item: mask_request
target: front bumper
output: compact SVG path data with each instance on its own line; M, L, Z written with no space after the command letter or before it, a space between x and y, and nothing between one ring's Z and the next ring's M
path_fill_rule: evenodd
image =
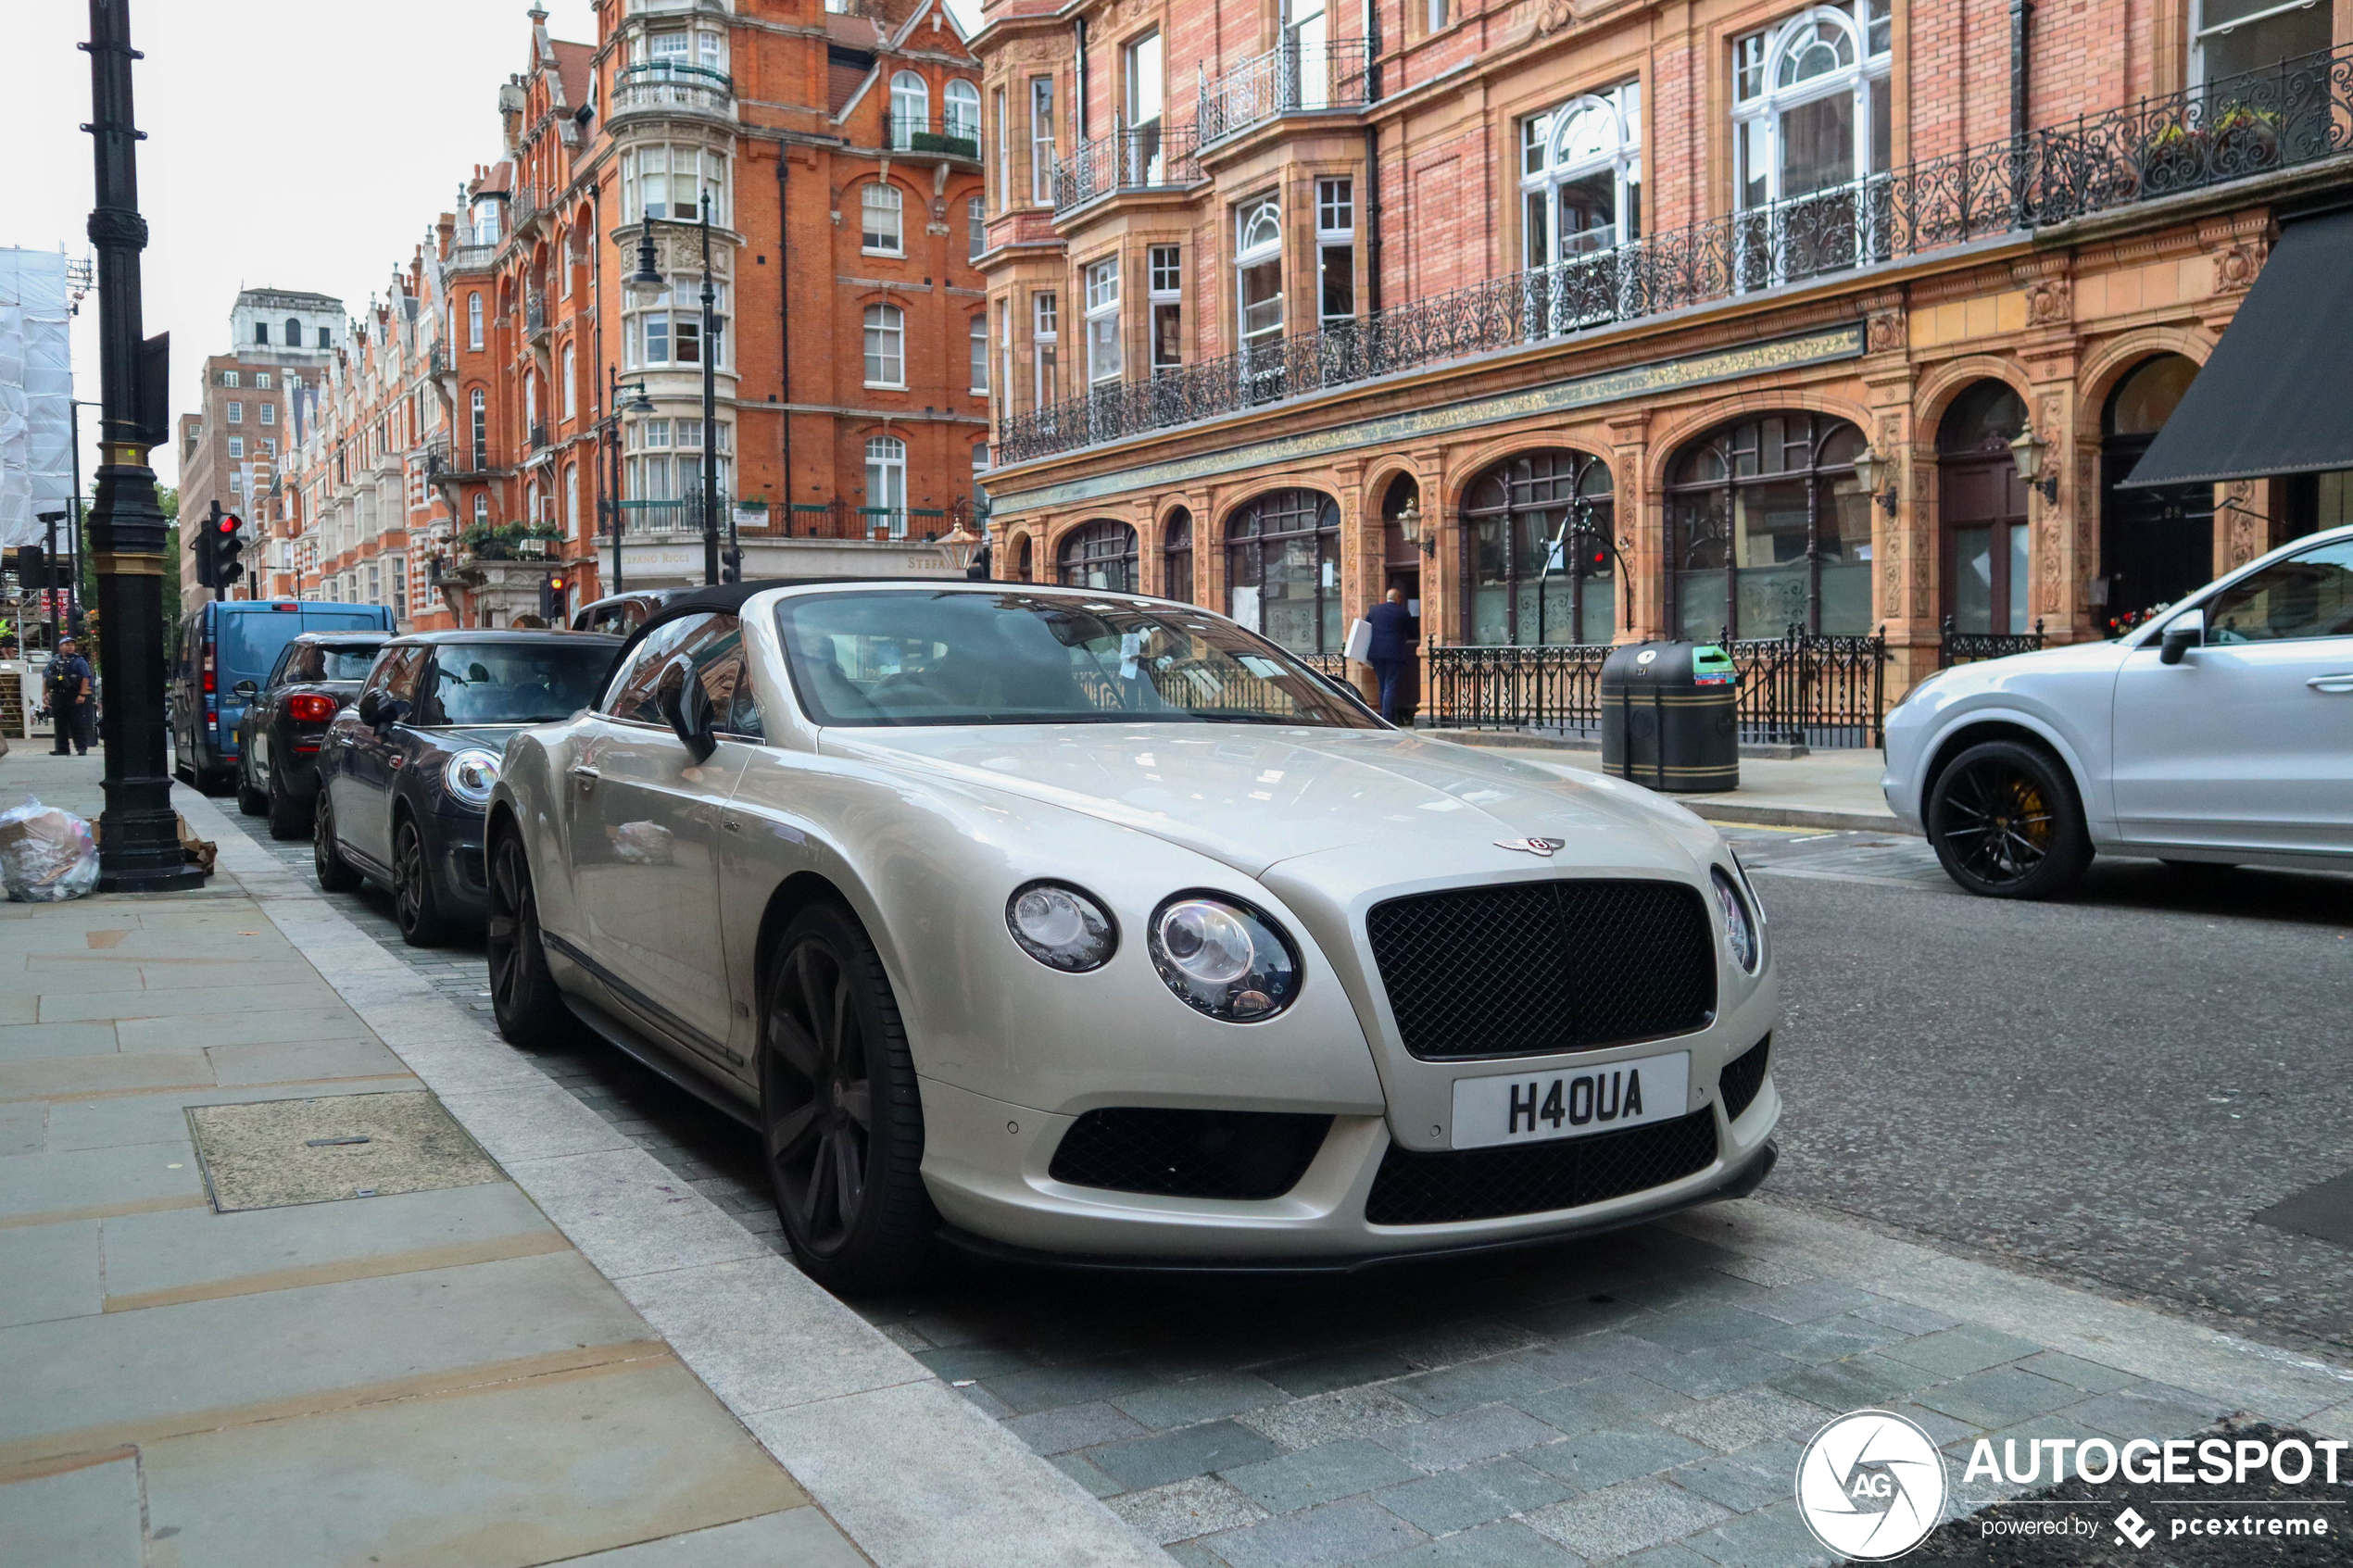
M1372 1224L1365 1208L1392 1140L1386 1114L1338 1114L1311 1164L1291 1190L1271 1200L1228 1200L1160 1196L1071 1185L1048 1174L1055 1151L1076 1117L1038 1112L930 1079L921 1081L926 1136L924 1174L951 1243L1002 1257L1050 1257L1096 1266L1207 1270L1348 1271L1375 1262L1532 1245L1617 1228L1753 1189L1774 1161L1771 1136L1781 1108L1771 1073L1737 1119L1727 1119L1716 1075L1733 1052L1694 1050L1693 1101L1715 1121L1716 1155L1705 1166L1672 1180L1580 1207L1502 1217L1404 1225Z
M479 837L480 821L475 822L476 836L467 840L444 842L436 853L437 883L436 893L443 915L467 924L483 924L487 919L487 897L484 848Z

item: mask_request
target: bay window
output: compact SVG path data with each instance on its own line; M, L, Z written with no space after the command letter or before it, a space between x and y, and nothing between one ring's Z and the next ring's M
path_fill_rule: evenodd
M1052 200L1055 155L1053 85L1051 78L1038 77L1030 81L1031 202L1050 206Z
M713 225L724 226L728 220L726 157L722 154L695 145L654 145L625 150L621 157L623 224L646 220L687 222L698 220L700 196L710 194Z
M1281 395L1282 344L1284 322L1280 209L1277 198L1270 196L1246 205L1238 211L1235 263L1238 284L1238 312L1247 392L1253 401Z
M1156 375L1182 365L1182 295L1181 248L1176 245L1154 245L1148 250L1148 300L1151 316L1151 349L1152 372Z
M649 300L626 299L623 332L628 369L701 365L704 352L700 283L694 282L676 291L667 290ZM729 285L714 285L712 340L709 346L714 364L724 369L727 364L725 343Z
M1058 369L1058 298L1053 292L1041 292L1033 295L1033 338L1035 352L1035 407L1041 410L1061 401Z
M1331 178L1317 181L1317 245L1320 322L1326 326L1354 318L1353 179Z
M1121 345L1119 327L1120 265L1115 257L1088 265L1085 276L1088 383L1093 386L1118 380L1121 373Z

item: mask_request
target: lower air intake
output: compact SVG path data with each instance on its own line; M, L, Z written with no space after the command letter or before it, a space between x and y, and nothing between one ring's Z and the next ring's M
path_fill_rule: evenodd
M1719 1089L1728 1121L1737 1120L1754 1101L1765 1080L1768 1067L1771 1038L1770 1035L1725 1066L1719 1073Z
M1718 1157L1714 1109L1704 1108L1670 1121L1594 1135L1507 1148L1430 1153L1412 1152L1392 1144L1384 1158L1366 1204L1367 1222L1379 1225L1431 1224L1569 1210L1658 1186L1705 1170Z
M1081 1116L1063 1135L1048 1172L1051 1179L1076 1185L1164 1196L1231 1199L1269 1199L1292 1190L1311 1164L1333 1121L1329 1114L1118 1108L1091 1110Z

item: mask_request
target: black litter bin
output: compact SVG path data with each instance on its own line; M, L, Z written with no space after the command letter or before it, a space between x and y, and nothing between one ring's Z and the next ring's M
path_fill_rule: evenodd
M1618 648L1605 661L1600 678L1604 771L1661 791L1698 793L1732 790L1738 786L1737 676L1728 654L1719 646L1684 642L1650 642Z

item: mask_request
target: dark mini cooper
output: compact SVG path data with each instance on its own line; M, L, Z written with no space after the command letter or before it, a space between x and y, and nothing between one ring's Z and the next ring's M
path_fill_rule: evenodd
M384 646L355 703L336 717L318 754L320 786L312 833L317 879L323 889L341 892L371 879L393 891L396 923L410 945L432 946L461 927L479 927L485 914L483 849L484 818L507 741L520 727L568 718L592 703L622 640L610 636L551 631L451 631L401 636Z
M318 788L316 759L323 736L338 711L358 695L386 638L384 633L305 633L285 645L263 682L241 681L232 692L245 704L238 721L237 801L245 815L267 815L272 838L294 840L308 833Z

